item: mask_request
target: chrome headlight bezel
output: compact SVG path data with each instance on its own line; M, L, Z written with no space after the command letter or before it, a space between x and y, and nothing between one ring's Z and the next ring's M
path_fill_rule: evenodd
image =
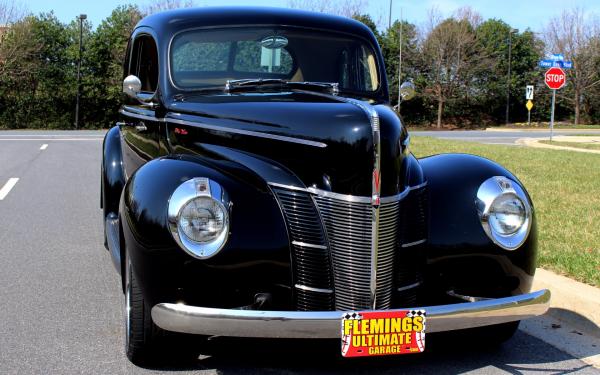
M482 227L487 236L497 245L506 250L512 251L518 249L527 239L531 230L533 209L526 193L519 184L503 176L495 176L488 179L481 184L477 192L476 205ZM519 199L522 203L525 210L525 217L521 227L511 234L502 234L495 230L489 221L495 201L499 198L508 195L513 196Z
M184 182L174 191L169 200L168 209L168 223L171 234L179 246L187 253L197 259L207 259L217 254L223 247L227 241L229 234L229 220L231 204L227 193L217 182L204 177L196 177ZM196 242L189 238L180 228L180 221L183 208L194 200L199 198L207 198L212 199L223 212L224 216L223 228L216 238L208 242Z

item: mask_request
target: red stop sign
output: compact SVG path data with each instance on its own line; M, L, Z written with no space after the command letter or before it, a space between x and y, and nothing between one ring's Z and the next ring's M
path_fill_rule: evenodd
M566 77L565 73L562 69L557 67L553 67L548 70L545 74L545 82L547 86L551 89L556 90L561 88L565 85L566 81Z

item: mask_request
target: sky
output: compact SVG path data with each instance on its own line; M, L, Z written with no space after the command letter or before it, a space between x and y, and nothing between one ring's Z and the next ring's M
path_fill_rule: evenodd
M600 0L441 0L393 0L392 20L400 18L401 10L404 19L419 26L423 25L426 20L428 10L435 6L443 15L448 16L456 9L465 6L470 6L481 14L485 19L498 17L521 31L528 28L537 32L542 31L549 19L559 14L563 10L577 6L587 11L600 15ZM126 4L137 4L142 6L148 4L148 0L82 0L76 1L54 0L21 0L20 2L31 12L36 13L53 11L62 22L68 23L81 13L87 14L94 28L119 5ZM230 5L249 5L286 7L289 0L197 0L193 3L203 6ZM369 7L368 12L380 25L387 26L390 0L368 0Z

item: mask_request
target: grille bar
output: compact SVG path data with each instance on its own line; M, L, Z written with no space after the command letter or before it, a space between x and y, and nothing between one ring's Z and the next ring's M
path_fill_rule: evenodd
M291 241L292 263L294 278L296 309L303 311L310 311L331 310L334 306L333 284L329 252L324 232L319 215L312 200L311 195L305 192L288 190L272 187L281 205L287 224Z

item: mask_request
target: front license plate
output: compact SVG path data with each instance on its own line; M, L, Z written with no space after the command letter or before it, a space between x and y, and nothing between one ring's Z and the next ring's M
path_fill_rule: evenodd
M394 310L396 311L360 312L350 312L343 315L341 321L342 357L355 357L417 353L424 352L425 346L426 310Z

